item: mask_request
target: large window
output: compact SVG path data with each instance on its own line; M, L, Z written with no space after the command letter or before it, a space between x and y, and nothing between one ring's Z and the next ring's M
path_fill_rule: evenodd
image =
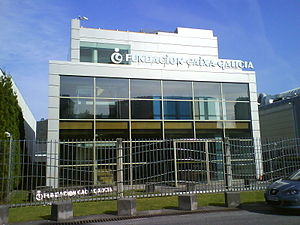
M188 101L165 101L164 104L164 118L167 120L188 120L192 119L192 102Z
M60 118L63 119L82 119L93 118L94 112L94 106L93 99L73 98L61 98L60 101Z
M129 108L128 110L129 105L128 100L113 100L109 99L111 100L97 100L96 103L96 118L101 119L128 119L129 117Z
M221 84L219 83L200 82L194 82L194 96L195 100L211 100L215 101L217 100L221 100Z
M151 138L218 137L223 135L238 136L247 136L251 131L249 126L251 118L248 84L230 83L196 82L133 79L96 77L60 76L60 120L65 122L60 134L61 138L75 137L113 138L117 137L130 138ZM83 124L82 134L73 129L74 124ZM89 129L84 122L89 120L92 125Z
M131 98L150 99L161 99L161 81L157 80L144 80L132 79L130 83L131 90L130 88L130 90Z
M131 115L132 119L160 119L162 118L161 113L161 101L137 100L133 101L131 101Z
M93 83L93 78L91 77L83 77L65 76L61 76L60 81L60 96L75 97L92 97L93 95L93 88L94 90Z
M226 101L249 101L249 95L248 84L227 83L226 83L224 83L222 84L223 96Z
M129 45L117 44L104 43L84 42L80 42L80 62L102 63L112 63L111 59L111 55L117 50L123 57L123 59L125 59L126 58L126 54L130 53L130 47ZM129 63L124 60L120 63L121 64L127 64Z
M164 81L163 83L163 87L164 99L174 99L187 100L191 100L192 98L192 87L191 82L179 81Z
M250 103L244 102L225 102L225 107L226 109L224 117L225 117L225 120L249 120L251 119L250 114Z
M116 98L128 98L129 94L129 83L128 79L107 78L96 78L96 88L95 93L96 97Z
M222 118L222 113L221 106L220 102L210 101L196 101L195 104L195 119L198 120L221 120Z

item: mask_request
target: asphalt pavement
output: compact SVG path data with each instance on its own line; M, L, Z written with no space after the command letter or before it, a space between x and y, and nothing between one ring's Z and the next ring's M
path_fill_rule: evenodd
M193 225L197 224L204 225L300 225L300 210L276 210L262 203L259 204L243 204L238 208L232 209L221 206L215 206L199 207L198 210L190 212L188 211L183 211L176 209L169 209L157 210L138 212L136 216L132 217L121 217L114 214L97 215L81 217L77 217L72 220L58 222L43 220L45 221L37 221L22 223L16 223L13 225L40 225L59 224L66 225L77 224L100 225L143 225L157 225L155 224L164 225Z

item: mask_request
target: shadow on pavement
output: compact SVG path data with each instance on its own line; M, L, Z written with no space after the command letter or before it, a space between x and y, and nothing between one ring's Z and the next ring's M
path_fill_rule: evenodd
M241 204L238 208L242 210L245 210L251 212L263 214L279 215L294 216L300 216L300 209L280 209L274 208L270 206L263 202L259 203L253 203L255 204L245 203Z

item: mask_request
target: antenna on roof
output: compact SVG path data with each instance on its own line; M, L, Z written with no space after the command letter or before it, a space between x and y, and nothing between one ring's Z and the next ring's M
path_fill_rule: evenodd
M83 16L78 16L78 19L82 21L87 21L89 19L87 17Z

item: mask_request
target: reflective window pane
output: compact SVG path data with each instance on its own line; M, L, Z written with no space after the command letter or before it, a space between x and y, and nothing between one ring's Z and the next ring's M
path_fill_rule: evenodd
M93 99L72 98L71 98L61 98L60 101L60 118L63 119L74 119L79 118L77 119L93 118L94 110Z
M79 97L93 97L93 78L91 77L85 77L65 76L60 76L60 96Z
M163 86L164 98L167 99L179 99L188 100L192 99L192 87L191 82L175 81L163 81Z
M129 105L128 100L97 100L96 103L96 118L101 119L128 119L129 111Z
M197 102L199 101L195 102L195 119L200 120L220 120L222 119L221 114L221 106L220 102L206 101Z
M132 79L130 83L131 89L131 97L134 98L153 99L161 99L161 82L157 80L144 80Z
M100 97L119 98L128 98L129 94L129 88L128 90L129 83L128 79L107 78L106 78L96 78L96 97Z
M132 119L161 119L161 101L145 101L141 100L139 101L131 101L131 109Z
M101 49L97 49L97 55L98 57L97 62L100 63L114 63L111 60L111 56L115 51L115 49L113 48L99 48ZM120 50L119 48L119 53L122 55L123 59L119 64L127 64L129 63L125 60L126 56L129 52L128 50Z
M165 101L164 104L164 117L165 119L176 120L181 120L192 119L192 102L186 101Z
M249 120L251 119L250 114L250 105L249 103L237 102L225 102L225 106L226 110L224 117L225 117L225 120Z
M93 50L92 48L80 47L80 62L93 62Z
M199 82L194 82L194 98L197 100L220 100L221 98L221 87L220 83Z
M249 95L248 84L227 83L226 83L223 83L222 85L223 95L224 99L228 101L249 101Z

